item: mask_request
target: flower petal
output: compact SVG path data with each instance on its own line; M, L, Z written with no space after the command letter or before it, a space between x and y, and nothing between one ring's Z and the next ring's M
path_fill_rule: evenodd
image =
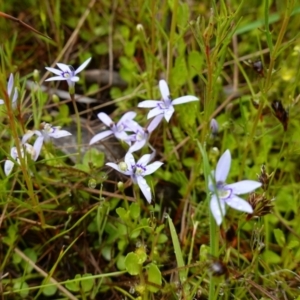
M147 117L147 119L149 119L158 115L163 114L164 114L164 110L159 107L154 107L156 108L151 109L148 114Z
M253 209L251 205L248 202L241 198L237 196L233 195L232 197L226 200L226 204L230 206L231 208L248 213L253 213Z
M215 172L215 177L216 183L221 182L225 182L229 172L231 164L231 155L229 150L226 150L220 158L217 164L217 166Z
M106 113L101 112L97 115L98 117L105 125L109 127L115 123L112 120Z
M134 165L135 167L135 160L133 156L130 152L127 152L125 156L124 160L128 167L128 169L130 169L131 170Z
M7 177L9 174L10 174L14 166L14 162L11 162L13 161L7 159L5 162L4 167L4 171Z
M53 76L55 77L51 77L45 80L46 81L63 81L68 79L61 76Z
M136 141L128 150L128 152L132 153L141 149L146 144L146 140L142 140L140 141Z
M79 73L80 72L88 65L92 58L91 57L89 58L76 69L75 74Z
M166 81L164 80L160 80L159 83L159 87L162 97L163 100L165 101L170 99L170 93L168 85Z
M136 116L136 112L130 111L128 112L126 112L121 118L118 123L119 124L120 122L120 124L127 121L127 120L131 120L135 118Z
M161 115L157 115L150 123L147 128L147 131L150 133L154 131L160 123L162 120L164 116L162 115L164 114L159 114Z
M43 147L44 138L43 136L39 136L36 140L33 146L34 150L34 154L32 158L35 162L39 156L39 155L41 151L42 145Z
M72 77L67 80L70 80L72 82L78 82L80 78L77 76L72 76Z
M162 101L150 100L146 100L141 102L138 104L138 107L147 108L153 108L158 106Z
M244 180L235 183L226 185L226 188L232 189L233 194L237 194L238 195L248 193L253 191L261 186L262 184L259 182L251 180Z
M11 72L7 86L7 92L9 97L11 97L11 95L14 83L14 78L12 73Z
M151 191L151 190L145 179L141 176L137 176L136 181L137 179L137 183L140 189L148 202L149 203L151 203L152 198Z
M144 166L145 166L149 163L152 158L152 154L146 154L142 156L137 162L137 164Z
M118 165L114 163L109 162L105 164L107 165L119 172L123 174L128 176L132 174L131 173L130 171L124 171L120 170L119 166Z
M167 110L165 110L164 115L165 118L168 123L171 118L174 112L175 111L173 106L171 104Z
M115 137L120 140L125 142L129 145L131 145L131 143L129 142L127 133L123 131L124 132L113 131Z
M48 135L54 138L59 138L72 135L73 134L65 130L57 130L53 132Z
M155 162L154 162L146 167L146 171L144 173L143 171L143 176L145 176L153 173L164 164L161 162L157 162L159 161Z
M30 130L28 131L23 135L22 140L22 144L26 143L35 133L35 131L32 131Z
M210 203L210 209L213 216L218 226L222 223L223 217L225 216L226 212L225 204L224 201L219 201L216 195L212 195Z
M61 76L62 75L62 71L51 67L45 67L45 69L52 73L57 74L55 75L60 75Z
M70 66L62 63L57 63L56 65L64 72L69 72L67 73L73 74L73 72L70 68Z
M95 144L97 142L113 134L114 133L110 130L106 130L108 131L104 131L97 134L90 140L89 145Z
M183 96L175 99L172 101L172 105L176 105L190 102L195 101L196 101L200 100L196 97L191 95L186 95L188 96Z

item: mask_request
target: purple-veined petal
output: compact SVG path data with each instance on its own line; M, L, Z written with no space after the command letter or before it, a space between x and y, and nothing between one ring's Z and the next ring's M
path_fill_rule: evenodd
M140 102L138 105L138 107L147 108L152 108L157 107L161 102L162 104L162 101L152 100L147 100Z
M143 176L145 176L153 173L164 164L161 162L157 162L159 161L155 162L154 162L148 165L147 164L146 170L147 171L143 172Z
M226 150L220 158L217 164L217 166L215 172L215 177L216 183L221 182L225 182L229 172L231 164L231 155L229 150Z
M146 140L142 140L140 141L136 141L128 150L128 152L132 153L141 149L146 144Z
M222 223L223 217L225 216L226 212L225 204L224 201L219 201L216 195L212 195L210 203L210 209L213 216L218 226Z
M65 130L55 130L54 132L49 134L49 136L53 137L54 138L59 138L72 135L73 134Z
M127 152L124 158L124 160L130 170L131 170L134 165L135 167L135 160L133 155L129 152Z
M76 74L80 72L85 68L86 68L86 67L89 63L91 61L91 57L89 58L84 62L75 70L75 74Z
M28 131L23 135L22 140L22 144L26 143L35 133L35 131L32 131L30 130Z
M136 179L138 185L143 194L148 202L149 203L151 203L152 198L151 191L151 190L145 179L141 176L137 176Z
M147 117L147 119L149 119L158 115L163 114L164 114L164 110L159 107L154 107L156 108L151 109L148 114Z
M175 111L173 106L171 104L167 110L165 110L164 115L165 118L168 123L171 118L174 112Z
M14 166L14 162L10 161L12 160L7 159L5 162L4 167L4 171L7 177L9 174L10 174Z
M11 72L7 86L7 91L9 98L11 95L14 83L14 78L12 73Z
M108 131L104 131L97 134L90 140L89 145L91 145L109 136L113 134L114 133L110 130L106 130Z
M241 198L237 196L233 195L232 197L226 200L226 204L229 206L234 209L248 213L253 213L253 209L251 205L248 202Z
M232 189L233 194L238 194L236 195L245 194L251 192L260 187L262 184L259 182L251 180L244 180L238 182L226 185L226 188Z
M153 132L155 130L162 120L164 116L163 115L163 114L159 115L158 115L154 118L153 119L148 126L147 129L149 133Z
M73 72L70 68L70 66L62 63L57 63L56 65L64 72L68 72L66 73L72 74Z
M61 76L53 76L55 77L51 77L45 80L46 81L63 81L67 80L67 79Z
M164 80L160 80L159 83L159 87L161 95L162 95L162 99L165 101L169 99L170 99L170 93L168 85L166 81Z
M70 80L72 82L78 82L80 78L77 76L72 76L72 77L67 80Z
M39 156L39 155L41 151L42 145L43 147L44 138L43 136L39 136L36 140L33 146L34 152L34 154L32 158L35 162Z
M183 96L175 99L172 101L172 105L176 105L190 102L195 101L196 101L200 100L196 97L191 95L186 95L188 96Z
M62 75L62 71L51 67L46 67L44 68L48 70L48 71L57 75L61 75L60 76Z
M97 115L98 117L105 125L109 127L115 123L112 120L106 113L101 112Z

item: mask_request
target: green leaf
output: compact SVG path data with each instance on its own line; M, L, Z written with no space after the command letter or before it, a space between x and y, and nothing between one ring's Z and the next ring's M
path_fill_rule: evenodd
M172 239L173 245L174 250L176 258L178 268L183 268L185 265L183 258L182 253L180 246L178 237L173 223L172 220L168 214L168 221ZM186 271L183 269L179 271L179 275L180 281L182 284L186 281L187 278Z
M277 242L279 246L283 247L285 244L285 237L282 231L283 230L278 229L274 229L274 235Z
M129 220L129 212L124 209L123 207L120 207L116 209L116 212L120 218L121 219L126 222L127 221Z
M96 168L99 168L103 166L104 165L105 157L104 153L99 151L95 148L90 148L85 154L83 160L83 164L89 167L91 165Z
M130 215L132 219L137 220L140 216L140 205L137 205L139 204L133 202L130 206Z
M28 248L24 250L24 254L35 263L36 263L37 259L37 254L33 249L29 248ZM33 268L27 261L23 260L22 259L21 265L26 272L29 273L31 272Z
M159 269L155 264L152 263L148 265L148 282L157 285L155 286L153 285L149 284L147 286L148 290L155 293L161 289L157 287L156 286L160 286L162 285L162 277L161 273Z
M13 290L21 290L17 292L22 298L26 298L29 294L29 290L28 289L29 287L27 283L25 282L18 281L14 283Z
M280 256L274 252L270 250L266 250L263 254L263 257L266 262L266 263L271 264L279 264L281 261L282 260Z
M78 282L74 282L74 281L67 280L67 282L65 284L66 288L73 292L78 292L80 289Z
M43 295L48 296L53 296L57 291L57 287L55 286L48 286L44 288L43 287L42 293L43 291Z
M139 259L137 255L135 253L131 252L129 253L128 253L125 259L125 267L127 271L130 275L138 275L140 272L141 266L139 263Z
M89 291L93 288L94 282L93 278L89 278L89 279L82 280L81 282L81 286L84 292L88 292ZM89 273L85 273L87 274L83 274L82 277L83 278L87 277L91 277L93 275Z

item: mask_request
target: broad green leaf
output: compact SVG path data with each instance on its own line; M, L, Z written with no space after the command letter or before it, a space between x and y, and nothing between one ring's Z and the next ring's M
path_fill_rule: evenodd
M95 148L90 148L85 154L83 159L83 163L84 165L89 167L91 165L95 167L95 168L99 168L103 166L104 164L105 157L104 153L103 153L99 151Z
M84 292L88 292L89 291L93 288L94 282L93 278L89 278L89 279L82 280L81 282L81 286ZM82 277L83 278L87 277L91 277L93 275L89 273L85 273L87 274L83 274Z
M125 267L127 271L130 275L138 275L140 272L141 266L139 263L139 259L137 255L135 253L131 252L129 253L128 253L125 259Z
M279 264L282 260L282 259L279 255L274 252L270 250L266 250L263 254L263 257L266 263L269 264Z
M132 219L137 220L140 216L140 205L136 203L133 202L130 206L130 215Z
M43 287L42 293L43 291L43 295L48 296L53 296L57 291L57 287L55 286L48 286L44 288Z
M279 246L283 247L285 244L285 237L281 229L274 229L274 235L277 242Z
M162 284L162 277L161 273L159 269L155 264L152 263L147 266L148 272L148 282L156 285L155 287L154 285L148 284L147 286L148 290L155 293L160 290L160 288L156 286L161 286Z
M19 281L15 282L13 286L13 290L21 290L17 292L22 298L26 298L29 294L29 290L28 289L29 287L27 283L25 282L24 282Z

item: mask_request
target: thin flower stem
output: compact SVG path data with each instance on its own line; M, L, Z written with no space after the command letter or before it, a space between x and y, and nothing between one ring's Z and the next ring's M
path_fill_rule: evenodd
M75 95L70 89L70 95L72 102L75 113L77 129L77 138L78 150L77 163L80 163L81 159L81 154L82 138L82 134L80 118L79 112L77 106L75 99Z

